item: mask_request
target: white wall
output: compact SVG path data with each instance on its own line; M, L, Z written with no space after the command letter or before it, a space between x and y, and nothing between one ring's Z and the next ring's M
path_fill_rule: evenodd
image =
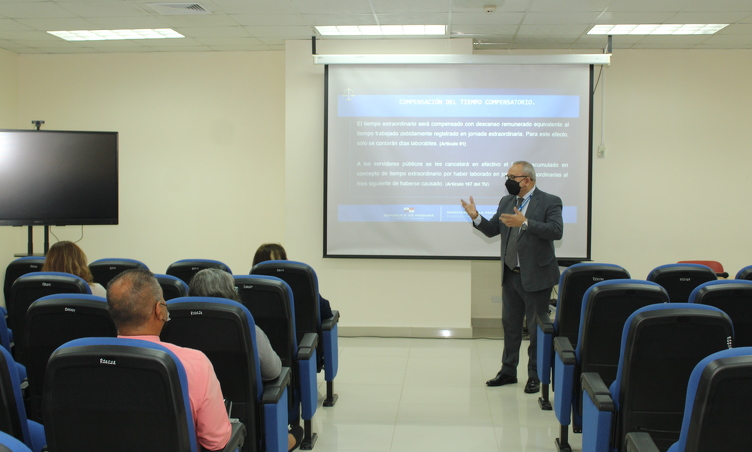
M81 245L91 261L102 257L122 257L140 259L154 271L163 274L170 262L185 258L210 258L224 261L237 273L247 273L251 266L252 253L261 242L284 239L284 52L176 53L68 55L20 55L19 124L29 124L32 119L45 119L44 129L118 131L120 140L120 225L84 227ZM62 240L78 240L82 233L81 227L54 228L53 232ZM25 250L25 237L18 236L16 248Z
M18 79L18 55L4 50L0 50L0 128L14 129L18 127L17 123L18 91L17 83ZM3 273L6 266L13 258L14 253L23 251L27 248L17 250L15 242L16 232L19 228L4 227L0 227L0 267ZM4 306L4 296L0 291L0 304Z
M471 318L499 318L500 307L489 299L498 292L498 264L494 262L403 260L323 259L323 67L313 65L309 41L289 42L285 52L70 55L15 55L0 51L0 67L16 66L18 71L0 69L0 79L17 85L17 123L2 127L30 127L31 119L45 119L47 129L116 130L121 132L121 225L86 227L81 244L91 259L116 256L138 258L160 273L173 260L190 257L213 258L226 261L236 273L247 273L252 252L263 241L282 241L293 259L310 262L319 272L321 291L342 314L342 333L424 335L446 328L467 336ZM745 201L751 163L749 124L752 101L752 51L616 50L606 74L606 157L594 159L592 260L623 265L637 278L644 278L653 266L685 259L720 260L731 274L752 261L745 233L752 216ZM468 40L334 41L318 42L318 53L471 53ZM7 265L10 253L26 250L25 229L0 228L0 264ZM52 228L61 239L78 239L80 227ZM600 141L600 93L596 94L595 143ZM0 106L0 119L12 121L14 107ZM0 99L13 99L14 93L3 84Z

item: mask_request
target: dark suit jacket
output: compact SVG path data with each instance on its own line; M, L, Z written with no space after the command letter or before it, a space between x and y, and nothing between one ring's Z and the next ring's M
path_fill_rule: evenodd
M500 220L500 214L505 213L513 214L516 196L512 195L505 196L500 200L498 210L492 219L488 220L482 217L481 222L478 226L472 225L491 238L501 233L502 281L504 269L503 258L510 231L519 232L517 246L520 263L520 271L523 288L528 292L550 289L558 283L560 273L555 254L553 241L561 239L563 234L562 203L561 199L557 196L546 193L536 187L528 204L525 216L528 220L528 229L523 231L505 226Z

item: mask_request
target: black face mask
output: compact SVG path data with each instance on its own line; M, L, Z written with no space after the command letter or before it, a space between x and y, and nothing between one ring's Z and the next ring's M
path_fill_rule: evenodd
M505 186L509 193L509 194L513 195L517 195L519 194L521 189L520 184L520 183L513 179L507 179L505 183Z

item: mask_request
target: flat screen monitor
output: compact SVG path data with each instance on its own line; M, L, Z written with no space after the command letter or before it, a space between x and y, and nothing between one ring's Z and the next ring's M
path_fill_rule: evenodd
M89 225L118 224L119 217L118 162L118 132L15 130L0 130L0 225Z

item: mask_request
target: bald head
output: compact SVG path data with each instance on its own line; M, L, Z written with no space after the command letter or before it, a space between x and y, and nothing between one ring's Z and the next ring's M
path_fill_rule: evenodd
M156 329L156 335L160 331L164 321L160 316L161 310L157 309L159 303L164 303L161 286L149 270L127 270L114 278L108 285L107 292L108 309L120 335L133 335L151 333ZM156 316L160 323L154 322Z

